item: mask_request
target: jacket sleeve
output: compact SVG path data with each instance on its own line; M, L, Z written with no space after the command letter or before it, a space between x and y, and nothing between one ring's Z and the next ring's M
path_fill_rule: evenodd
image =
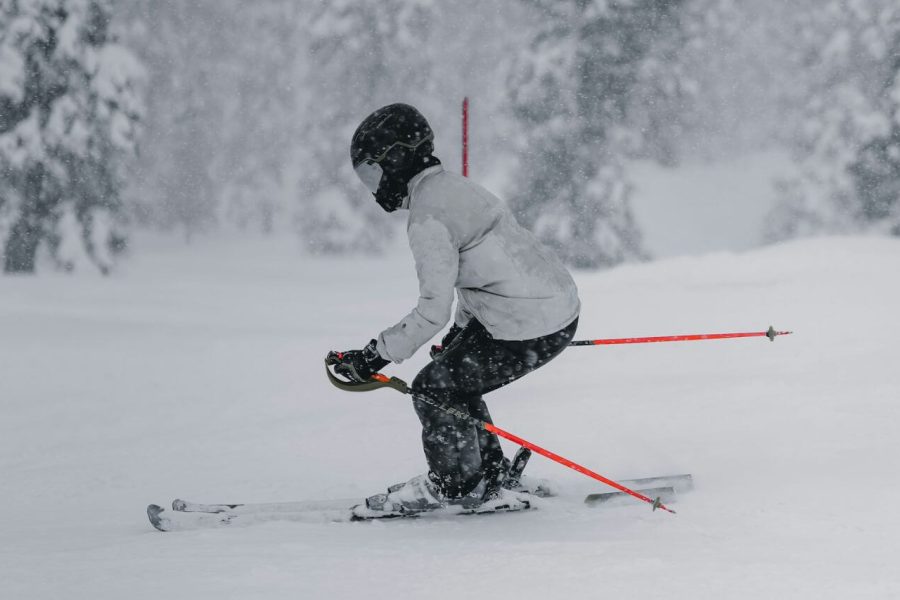
M420 222L411 223L408 231L410 247L414 257L419 283L419 299L416 307L397 324L383 331L377 338L377 348L381 356L393 362L399 363L410 357L423 345L443 329L451 316L459 262L459 252L448 229L433 217Z

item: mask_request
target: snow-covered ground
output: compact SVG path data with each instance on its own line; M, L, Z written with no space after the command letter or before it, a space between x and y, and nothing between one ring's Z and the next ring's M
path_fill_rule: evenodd
M412 522L268 524L194 532L159 534L147 524L144 507L179 496L198 501L271 501L368 495L424 470L417 420L406 399L390 391L344 395L327 384L321 361L327 350L357 347L407 312L417 294L410 258L401 253L383 260L302 259L291 241L200 241L189 247L146 238L124 270L109 278L87 275L0 279L0 597L13 599L402 598L892 598L900 596L900 476L900 317L900 240L828 237L739 254L679 258L577 276L584 307L579 338L764 329L770 324L797 332L785 338L571 349L550 365L489 397L496 424L614 478L691 471L698 488L677 503L678 515L651 512L643 505L594 510L578 505L578 495L602 487L538 456L529 472L557 480L569 496L520 514ZM389 372L411 379L428 358L424 352Z

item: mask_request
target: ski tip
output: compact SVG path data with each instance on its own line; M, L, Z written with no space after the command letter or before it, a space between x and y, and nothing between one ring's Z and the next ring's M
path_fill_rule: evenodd
M159 531L167 531L163 525L163 520L160 515L164 512L163 508L154 504L150 504L147 508L147 514L151 524Z

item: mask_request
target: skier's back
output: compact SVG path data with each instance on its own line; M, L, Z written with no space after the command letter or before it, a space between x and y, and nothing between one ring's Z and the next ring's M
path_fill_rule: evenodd
M464 327L474 315L494 338L506 340L531 339L552 333L571 323L578 315L579 306L574 281L554 254L517 223L510 211L500 200L476 183L436 165L426 169L410 180L408 234L420 284L420 299L415 309L399 323L379 335L378 350L384 358L396 362L406 359L442 329L449 320L455 289L459 295L455 324Z
M549 361L562 351L574 335L580 306L574 281L555 255L518 224L508 208L490 192L470 180L444 170L433 153L433 133L424 118L412 106L397 104L378 109L361 124L353 138L351 153L354 169L386 211L409 208L408 234L420 284L419 303L400 322L384 331L363 350L345 352L335 371L362 382L389 362L402 362L434 336L449 322L455 291L458 301L454 323L432 360L419 374L412 385L414 397L428 397L489 422L490 416L481 395L513 381ZM498 491L508 467L497 438L419 400L414 404L423 427L423 444L430 471L388 495L388 509L418 508L449 503L477 504Z

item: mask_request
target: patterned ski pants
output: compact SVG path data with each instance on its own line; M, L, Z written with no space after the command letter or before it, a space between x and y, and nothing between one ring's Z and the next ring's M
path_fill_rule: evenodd
M423 427L422 438L426 459L433 479L439 483L448 497L461 497L475 488L483 477L490 479L505 471L507 463L496 435L468 423L418 399L422 394L467 413L481 421L492 422L482 395L514 381L547 363L565 349L575 334L578 318L565 328L553 334L529 340L513 341L494 339L481 323L473 319L434 360L421 370L412 385L415 410Z

